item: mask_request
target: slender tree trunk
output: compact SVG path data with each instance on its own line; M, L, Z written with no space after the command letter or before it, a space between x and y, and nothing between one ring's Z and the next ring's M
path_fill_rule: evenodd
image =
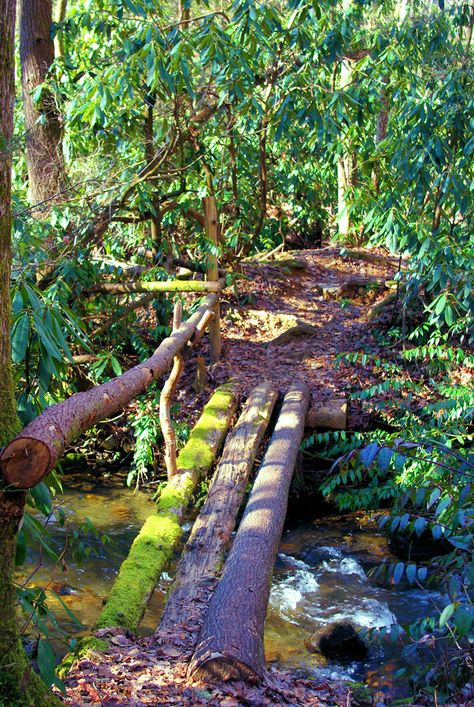
M55 23L60 24L65 20L67 9L67 0L57 0L55 11ZM54 48L56 57L64 57L64 35L61 29L56 35L54 41Z
M212 597L189 671L200 679L239 679L258 681L263 677L264 668L263 630L270 590L270 582L286 514L288 493L299 449L309 402L309 388L302 383L293 386L287 393L270 443L261 465L236 537L217 588Z
M378 147L381 142L386 139L388 126L388 98L386 92L386 85L388 82L388 77L384 75L383 80L384 86L381 93L381 107L377 116L375 140L375 146ZM372 181L375 193L379 195L381 172L380 159L378 156L373 164L372 173Z
M56 201L65 184L65 171L62 150L62 130L60 117L53 94L47 88L43 89L40 101L35 103L32 93L46 81L47 75L54 58L54 43L50 36L52 20L52 0L21 0L20 17L20 43L21 75L25 124L30 201L33 205L45 202L45 211Z
M151 165L155 156L154 143L154 123L153 112L156 101L156 97L152 94L148 94L146 100L146 109L144 125L145 155L147 165ZM154 213L151 214L150 224L151 226L151 244L154 260L158 255L162 241L161 212L159 195L157 191L153 196L152 200Z
M354 159L351 153L347 151L347 147L344 143L344 134L341 132L340 138L342 143L343 151L338 157L337 162L338 192L338 232L341 239L346 241L351 231L350 210L350 194L353 182L354 170ZM352 82L352 71L351 60L346 57L341 61L340 78L340 89L343 90Z
M10 344L10 286L12 217L11 212L11 166L13 126L13 110L15 93L14 80L14 45L16 4L15 0L0 0L0 447L12 438L19 427L14 400ZM21 644L17 619L16 593L13 583L16 543L16 532L23 517L25 498L24 493L7 491L0 487L0 698L4 698L11 704L20 704L37 707L59 704L30 666Z
M179 0L178 7L180 22L185 21L189 21L190 17L190 0L187 3L186 0Z
M15 93L14 84L14 53L15 13L15 0L0 0L0 447L9 441L17 431L19 425L16 414L16 407L13 392L10 337L10 293L12 216L11 211L11 175L12 157L13 111Z

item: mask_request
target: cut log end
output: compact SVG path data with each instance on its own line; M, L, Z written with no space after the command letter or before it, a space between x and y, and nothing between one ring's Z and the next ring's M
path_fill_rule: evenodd
M200 681L205 683L235 681L244 681L248 683L259 684L263 677L259 675L248 665L239 660L220 654L214 654L203 660L198 663L192 662L189 667L187 676L195 681Z
M4 449L0 459L0 469L7 485L19 489L29 489L38 483L47 475L54 465L51 452L45 443L37 439L29 437L20 437L15 439Z

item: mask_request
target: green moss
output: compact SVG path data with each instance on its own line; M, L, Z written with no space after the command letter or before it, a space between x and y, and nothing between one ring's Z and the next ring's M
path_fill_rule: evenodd
M135 631L140 621L149 596L152 591L163 568L170 559L174 549L178 543L182 532L181 526L173 513L167 514L162 512L153 515L148 518L132 545L128 556L122 564L108 601L97 622L97 628L119 626Z
M235 386L228 385L218 388L206 406L187 443L178 457L179 474L170 481L163 490L158 501L156 514L149 516L133 543L128 556L122 564L106 605L96 624L96 628L119 627L136 630L140 622L149 596L153 590L160 575L178 544L182 534L181 521L183 515L201 476L210 470L216 454L222 443L236 405Z
M357 705L357 707L370 707L373 703L373 694L371 690L363 683L352 682L347 684L351 691L351 704Z
M236 384L229 383L217 389L205 407L201 416L193 430L187 443L179 454L178 465L180 470L195 470L202 474L208 471L212 465L215 455L222 441L222 436L225 432L229 423L229 413L232 414L236 403Z
M93 636L89 636L80 639L75 650L65 656L56 671L58 676L61 678L65 678L75 662L82 659L92 652L104 652L107 650L108 646L107 642Z

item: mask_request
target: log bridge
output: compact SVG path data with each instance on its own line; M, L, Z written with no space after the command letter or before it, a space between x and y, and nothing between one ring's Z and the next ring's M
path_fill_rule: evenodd
M242 679L251 683L262 681L265 671L263 632L273 568L283 528L290 485L308 414L310 393L304 381L296 381L278 402L279 391L267 380L254 388L240 409L240 415L227 437L239 405L239 387L233 380L214 390L185 446L177 456L169 409L189 351L209 328L210 360L218 362L221 352L219 296L223 286L215 257L208 267L208 280L193 290L189 283L180 291L175 281L169 291L207 292L205 300L184 323L179 302L175 307L172 334L163 341L150 358L108 382L49 407L0 452L0 466L4 491L20 496L44 479L74 440L101 420L116 413L172 368L163 388L160 403L160 417L166 448L167 483L163 484L153 513L148 517L133 542L89 638L81 641L76 653L65 660L62 672L89 649L106 648L106 644L93 637L94 631L113 627L136 632L148 601L182 538L184 517L198 483L207 478L215 466L206 499L184 547L155 637L156 645L176 645L176 654L188 663L188 677L205 681ZM212 198L204 202L206 232L217 243L217 215ZM255 479L239 526L237 520L252 474ZM270 439L258 468L254 469L265 436ZM223 446L220 461L214 463Z

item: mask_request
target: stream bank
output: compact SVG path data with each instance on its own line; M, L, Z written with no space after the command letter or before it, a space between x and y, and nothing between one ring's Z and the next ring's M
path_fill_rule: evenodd
M441 600L436 593L407 588L391 589L379 586L368 573L381 562L394 559L385 536L362 515L346 517L329 515L312 518L307 515L304 522L295 523L290 516L282 539L273 580L265 631L266 661L278 668L289 669L318 680L363 682L375 693L378 701L406 697L410 694L408 686L394 684L394 673L401 666L400 646L388 640L379 645L372 644L367 660L350 662L343 665L327 661L308 647L308 639L321 628L337 621L351 621L358 628L372 628L394 623L407 624L432 610L432 602ZM59 523L59 513L54 514L49 525L50 541L58 553L64 547L67 535L71 536L82 527L85 518L89 518L97 533L89 533L85 541L90 549L89 558L82 564L67 550L62 570L46 557L33 582L38 585L50 582L50 587L61 599L50 593L50 603L65 631L72 636L78 636L94 623L136 532L153 507L150 497L142 492L133 493L118 476L94 478L80 473L64 477L64 492L57 499L67 519L66 527ZM171 583L172 566L168 574L164 573L148 607L140 627L141 636L151 635L158 623L166 593ZM30 572L39 558L30 551L24 573ZM82 629L71 620L61 602L74 613L82 625ZM59 656L67 652L67 645L56 643Z

